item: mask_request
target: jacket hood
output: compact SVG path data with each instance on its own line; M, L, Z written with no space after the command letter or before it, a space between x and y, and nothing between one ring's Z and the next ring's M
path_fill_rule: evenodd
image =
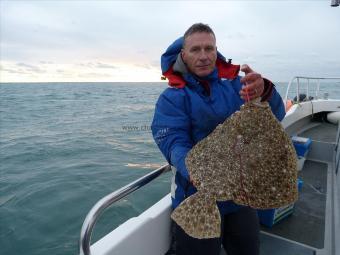
M167 48L165 52L161 57L161 65L162 73L164 73L176 62L177 58L181 51L183 45L184 39L184 37L182 36L176 40ZM226 61L225 57L218 51L217 52L217 58L222 60L225 61Z
M185 63L181 63L177 60L181 51L184 40L183 36L176 40L166 49L165 53L162 54L161 59L161 65L162 73L169 81L169 85L175 87L182 88L185 86L186 82L178 71L178 64L180 64L180 69L187 73L187 69L182 65ZM218 73L218 77L221 78L233 79L237 77L241 66L227 63L225 57L217 50L217 55L216 66ZM174 69L175 62L176 65Z

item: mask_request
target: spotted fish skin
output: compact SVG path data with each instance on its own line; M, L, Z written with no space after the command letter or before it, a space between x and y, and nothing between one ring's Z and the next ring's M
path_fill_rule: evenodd
M176 222L180 226L185 230L185 232L194 237L199 239L208 238L216 238L220 236L221 222L220 214L215 200L210 198L210 194L202 192L198 192L187 198L183 204L175 209L171 216Z
M174 211L171 216L174 221L183 228L186 233L195 238L211 238L220 236L221 218L216 216L217 209L215 201L222 201L233 200L236 204L244 205L259 209L277 208L292 203L297 200L297 157L292 143L281 124L274 116L267 102L252 101L242 105L240 111L236 112L222 124L218 125L212 133L193 147L186 157L186 164L190 177L197 189L197 193L183 201Z

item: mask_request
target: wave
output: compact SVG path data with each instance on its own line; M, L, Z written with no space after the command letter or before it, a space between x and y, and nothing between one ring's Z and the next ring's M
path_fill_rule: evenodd
M165 164L166 163L161 164L157 163L129 163L126 165L125 166L133 168L150 169L155 169L159 168Z
M156 107L152 104L132 104L128 105L120 105L116 107L121 111L135 112L146 111L154 110L154 107Z
M12 194L5 196L1 196L0 199L0 206L2 206L8 202L8 201L12 200L15 196L16 195L10 195Z

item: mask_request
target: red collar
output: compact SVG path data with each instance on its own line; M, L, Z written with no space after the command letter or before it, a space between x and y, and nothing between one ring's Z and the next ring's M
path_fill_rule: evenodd
M221 59L217 59L216 62L216 67L218 71L218 78L224 78L233 80L237 77L240 70L240 65L235 65L228 63ZM168 79L168 83L171 87L180 88L184 88L186 84L186 82L183 78L181 74L173 70L173 64L167 71L163 73L163 77L164 76Z

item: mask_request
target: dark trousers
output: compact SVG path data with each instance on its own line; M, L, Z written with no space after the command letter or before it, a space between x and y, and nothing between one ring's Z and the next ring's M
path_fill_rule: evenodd
M193 238L185 233L182 228L173 222L174 239L173 246L174 251L166 254L187 255L220 255L221 247L222 244L227 254L228 255L259 255L259 223L256 210L246 207L244 207L236 212L225 215L222 220L222 238L200 239Z

